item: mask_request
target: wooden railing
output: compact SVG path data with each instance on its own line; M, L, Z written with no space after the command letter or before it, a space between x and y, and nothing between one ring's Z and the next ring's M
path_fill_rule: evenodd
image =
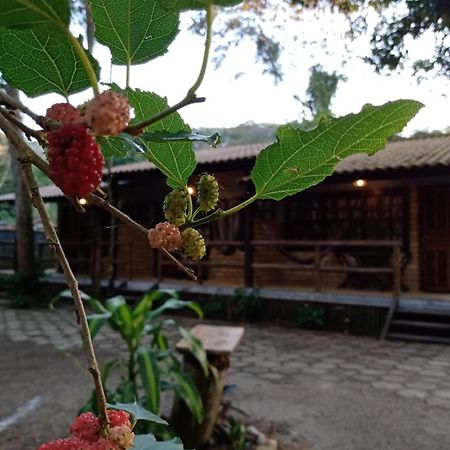
M255 272L259 269L266 269L313 272L314 278L314 289L319 292L323 286L323 275L331 272L351 274L386 274L392 276L392 290L400 290L401 264L401 243L397 241L321 241L253 240L249 245L242 241L208 241L208 248L227 246L245 251L243 261L227 261L227 257L206 259L193 264L185 260L186 264L197 268L198 278L197 282L201 285L205 280L205 268L235 268L244 270L244 278L246 286L251 288L254 284ZM289 249L293 253L297 251L305 252L311 255L310 262L306 263L289 261L273 262L263 262L255 261L253 255L258 247L282 248L285 254ZM342 262L335 265L323 264L324 256L334 254L362 255L365 249L368 263L372 256L385 255L386 265L363 265L359 266L351 265L346 265ZM164 268L172 264L160 256L158 260L158 277L161 281L164 277Z
M211 248L224 246L233 247L244 251L244 258L242 262L234 261L226 261L226 257L206 259L193 264L186 261L186 264L196 267L198 277L197 282L201 285L205 280L205 272L207 268L232 268L244 270L244 278L246 287L254 287L255 272L259 269L267 269L311 272L313 275L315 292L320 292L323 288L324 275L334 272L335 273L370 275L384 274L391 278L392 298L380 338L384 339L389 328L394 313L399 304L401 289L402 265L401 241L293 241L281 240L275 241L259 240L251 241L209 241L207 247ZM259 247L283 249L285 254L289 250L307 250L312 256L309 263L287 261L277 262L260 262L254 261L254 252ZM324 255L337 254L361 255L365 250L367 255L366 262L374 261L376 256L384 255L384 265L347 265L343 263L332 265L323 265ZM158 281L163 281L164 268L171 263L164 259L159 254L157 262Z

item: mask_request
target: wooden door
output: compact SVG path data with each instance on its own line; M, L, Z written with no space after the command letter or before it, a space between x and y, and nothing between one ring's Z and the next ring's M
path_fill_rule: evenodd
M450 292L450 186L440 186L436 187L423 187L420 192L421 238L421 282L423 290L433 292Z

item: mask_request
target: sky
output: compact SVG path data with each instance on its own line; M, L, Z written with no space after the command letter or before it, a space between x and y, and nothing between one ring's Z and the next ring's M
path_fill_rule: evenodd
M359 57L368 54L368 37L363 37L351 43L347 42L349 49L344 48L342 36L347 27L342 16L324 13L319 19L313 14L306 14L299 23L278 18L281 29L277 31L286 44L281 60L285 73L283 81L275 85L273 77L262 73L265 66L256 62L254 46L249 40L242 40L238 46L230 51L219 70L210 63L204 82L196 94L207 98L207 102L188 106L180 112L183 118L194 130L201 127L232 127L246 122L282 124L304 118L301 107L293 95L304 96L308 83L311 66L320 62L327 71L335 71L346 76L348 81L340 83L331 110L338 116L359 111L367 103L378 105L395 99L408 98L422 101L425 106L402 133L407 136L418 130L444 130L450 126L450 99L446 96L450 91L450 81L440 77L432 78L418 83L410 68L406 67L401 72L388 75L379 75ZM187 30L191 17L185 14L182 22L181 31L167 54L143 65L132 66L131 87L152 91L168 98L169 104L173 104L181 100L196 78L203 54L204 39ZM102 81L112 80L123 86L125 77L125 68L116 66L111 69L108 49L98 44L93 52L102 65ZM425 57L430 53L434 39L430 32L417 42L410 42L408 48L412 58ZM54 95L29 100L28 104L39 113L45 113L46 108L62 98ZM328 46L324 49L318 43L305 48L302 43L302 35L320 41L330 28L334 32L328 36ZM71 101L75 104L81 103L90 97L90 93L72 95ZM237 73L243 74L236 78Z

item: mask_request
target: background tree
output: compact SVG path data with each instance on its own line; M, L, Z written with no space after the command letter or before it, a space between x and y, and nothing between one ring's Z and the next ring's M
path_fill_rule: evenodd
M344 15L348 20L348 38L352 39L369 32L371 36L369 54L364 57L365 61L373 65L377 72L401 68L404 63L409 60L408 50L405 44L409 37L415 40L427 32L433 33L435 40L434 53L427 59L411 61L413 69L417 72L432 72L446 77L450 77L450 2L445 0L263 0L247 0L244 4L228 9L219 33L224 38L216 49L216 61L220 63L225 57L229 48L238 44L246 37L254 42L257 60L264 64L264 72L272 74L277 82L282 79L283 71L280 60L284 47L281 31L285 28L285 19L299 22L308 13L315 12L319 15L325 12L331 12ZM306 45L318 37L300 36ZM369 20L374 18L378 23L369 31ZM193 26L194 30L201 24L201 20ZM278 19L278 32L275 28Z
M311 74L309 79L309 83L306 92L305 100L303 102L298 95L294 96L309 111L313 119L323 115L332 115L331 109L331 102L337 90L339 81L344 81L347 79L342 75L338 74L334 71L332 72L328 72L320 65L314 65L310 70Z
M11 172L14 185L15 199L16 238L16 271L26 273L32 271L35 265L34 238L32 203L19 162L16 158L16 152L13 145L10 141L8 145L11 158ZM18 99L19 95L18 90L8 85L3 89L12 97Z

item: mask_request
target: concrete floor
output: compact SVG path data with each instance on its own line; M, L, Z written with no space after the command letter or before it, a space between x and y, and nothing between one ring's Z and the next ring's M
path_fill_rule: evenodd
M284 448L303 450L449 450L450 443L450 346L375 341L374 339L327 333L310 332L273 326L246 325L245 337L232 357L229 382L236 386L229 398L233 404L248 413L250 420L259 422L264 429L271 429ZM3 450L33 450L43 441L66 435L67 426L79 407L88 398L91 388L88 374L82 369L84 358L80 349L81 343L73 314L68 307L56 310L15 310L0 308L0 431ZM124 349L114 332L105 329L96 340L100 362ZM194 324L192 320L183 319L185 327ZM33 398L38 407L28 405Z

